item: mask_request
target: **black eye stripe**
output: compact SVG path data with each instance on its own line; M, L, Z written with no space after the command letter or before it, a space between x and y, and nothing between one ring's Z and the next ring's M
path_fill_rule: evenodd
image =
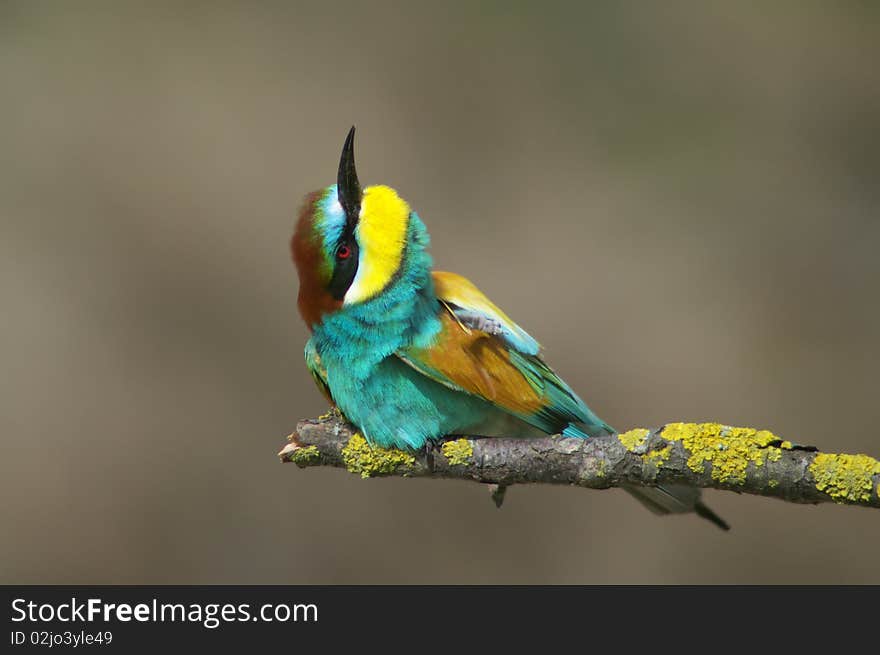
M334 267L332 276L328 288L334 299L342 300L352 283L358 268L358 244L351 234L344 234L335 250ZM347 257L339 257L341 248L348 248L349 253Z

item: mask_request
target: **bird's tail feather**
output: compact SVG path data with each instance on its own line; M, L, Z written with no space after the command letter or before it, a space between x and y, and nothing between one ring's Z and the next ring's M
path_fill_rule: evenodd
M654 487L629 485L621 486L653 513L660 515L694 512L699 516L710 521L723 530L729 530L729 525L702 502L700 489L683 485L671 485L667 484Z

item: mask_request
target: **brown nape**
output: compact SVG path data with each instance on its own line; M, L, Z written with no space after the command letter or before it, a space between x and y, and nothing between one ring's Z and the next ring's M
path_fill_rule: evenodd
M313 222L318 202L321 198L323 191L316 191L305 197L291 241L291 253L298 272L299 282L298 309L309 330L319 322L324 314L338 310L342 306L342 302L333 298L328 289L330 269L325 264L320 238L316 233Z

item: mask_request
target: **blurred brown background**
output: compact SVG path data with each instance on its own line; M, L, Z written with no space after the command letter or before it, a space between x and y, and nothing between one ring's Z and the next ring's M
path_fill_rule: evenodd
M157 4L4 2L0 7L0 196L3 338L0 581L136 583L640 583L880 582L880 513L830 505L810 507L710 490L708 502L734 525L728 535L693 517L655 518L623 493L542 487L513 488L501 512L476 484L398 479L363 481L342 471L285 467L274 456L298 420L326 410L301 360L306 333L295 310L297 283L287 244L300 198L334 181L341 141L352 122L359 127L358 164L363 182L395 185L420 213L432 233L436 265L468 275L545 345L548 359L606 420L619 428L706 419L771 429L788 438L833 450L879 454L877 396L880 361L880 183L880 10L868 2L690 3L462 3L458 6L358 3L179 3Z

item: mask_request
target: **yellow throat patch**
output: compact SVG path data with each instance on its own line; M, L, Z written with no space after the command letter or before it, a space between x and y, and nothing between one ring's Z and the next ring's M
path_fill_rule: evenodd
M410 210L408 204L390 187L378 185L367 187L364 192L361 203L361 210L356 235L360 250L358 270L352 283L345 295L344 304L351 304L369 300L381 292L393 278L401 264L405 246Z

